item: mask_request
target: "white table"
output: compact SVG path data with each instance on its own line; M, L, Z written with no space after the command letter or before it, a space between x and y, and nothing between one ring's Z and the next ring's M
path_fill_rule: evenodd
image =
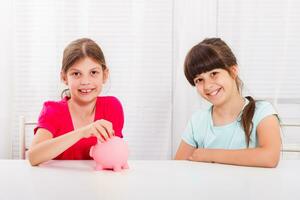
M300 200L300 160L283 160L276 169L245 167L184 161L129 161L129 165L130 169L119 172L107 171L94 171L94 161L51 161L38 167L31 167L27 160L0 160L0 200L12 199L33 200L37 199L56 200L64 199L69 200L82 200L105 199L109 200L120 199L137 199L141 200L146 199L178 199L182 200L193 199L203 199L201 200L214 199L242 200L253 199L257 200L277 199Z

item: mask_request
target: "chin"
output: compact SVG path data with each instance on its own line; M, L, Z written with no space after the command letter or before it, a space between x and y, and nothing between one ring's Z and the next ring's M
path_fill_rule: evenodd
M219 106L223 105L225 101L223 99L219 98L217 99L212 100L210 99L206 99L208 102L215 106Z
M97 96L88 96L90 97L85 96L85 97L78 96L77 95L76 100L82 104L85 104L90 103L96 100Z

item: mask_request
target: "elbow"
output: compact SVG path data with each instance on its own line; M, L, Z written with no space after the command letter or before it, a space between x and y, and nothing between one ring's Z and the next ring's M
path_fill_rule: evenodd
M278 165L280 158L280 153L276 154L273 153L271 156L270 154L266 156L263 166L263 167L270 168L276 168Z
M279 160L275 160L273 159L271 160L270 160L266 162L264 167L269 168L276 168L279 162Z
M181 158L177 155L172 159L175 160L183 160L185 159Z
M27 155L29 162L31 165L32 166L38 166L40 163L37 162L34 155L34 152L30 149L29 151L28 149Z
M188 153L187 155L179 154L177 153L174 158L174 160L189 160L190 155Z

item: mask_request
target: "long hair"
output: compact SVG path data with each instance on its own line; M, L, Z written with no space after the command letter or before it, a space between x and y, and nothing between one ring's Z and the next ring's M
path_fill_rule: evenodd
M208 38L191 48L187 55L185 59L184 66L184 73L189 83L193 86L195 86L194 80L197 75L210 71L214 69L224 69L230 74L232 73L230 67L237 65L237 60L232 51L229 47L224 41L219 38ZM244 109L241 118L241 123L243 127L245 134L246 138L246 142L249 148L251 130L252 132L253 123L252 121L255 110L255 100L250 96L245 97L249 100L248 104ZM243 83L237 75L235 80L239 92L241 95Z
M104 55L101 49L97 43L92 40L88 38L82 38L71 42L64 50L63 55L62 63L61 72L66 74L69 69L77 62L82 59L88 57L99 63L102 67L102 70L105 70L107 68ZM68 96L69 91L70 90L66 89L62 91L61 95L62 99L64 96Z

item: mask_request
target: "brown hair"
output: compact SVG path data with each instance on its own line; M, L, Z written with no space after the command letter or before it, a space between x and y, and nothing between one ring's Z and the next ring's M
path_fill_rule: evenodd
M191 48L187 55L185 59L184 66L184 72L187 79L192 86L195 86L194 80L197 75L210 71L217 68L226 70L230 75L232 74L230 68L231 67L238 64L236 58L229 47L224 41L219 38L208 38ZM244 129L246 137L246 141L249 148L249 146L251 133L253 125L252 119L255 111L255 100L250 96L245 97L249 100L248 105L243 109L241 119L241 123ZM236 82L237 88L240 94L242 90L243 84L237 75Z
M104 55L101 49L96 42L88 38L82 38L73 41L64 49L62 63L61 71L66 74L69 69L77 62L82 59L88 57L99 63L102 67L102 70L108 69L107 68ZM63 98L63 96L67 95L69 89L66 89L62 91L61 97Z

